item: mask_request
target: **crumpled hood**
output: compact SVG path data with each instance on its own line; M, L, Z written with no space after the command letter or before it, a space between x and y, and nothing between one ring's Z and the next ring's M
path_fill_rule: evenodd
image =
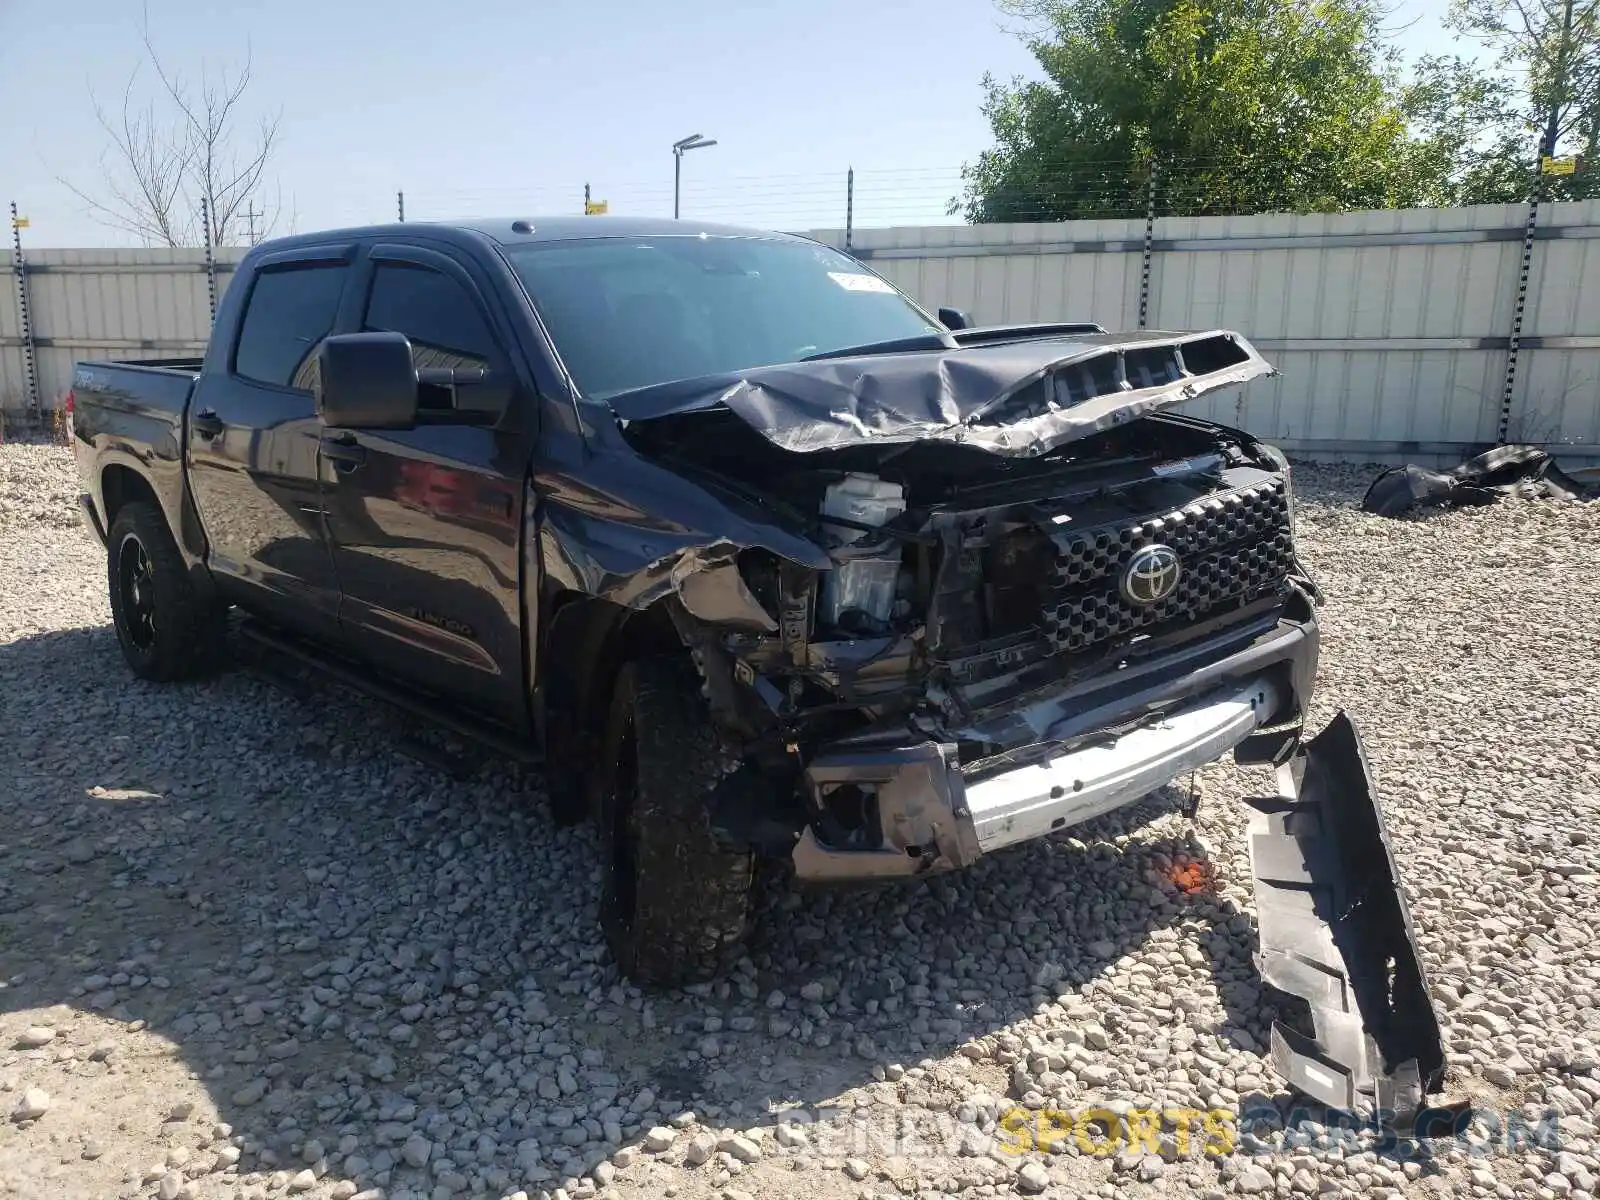
M1276 372L1241 335L1221 330L1201 333L1142 332L1092 335L989 346L789 363L658 385L617 395L608 401L619 418L632 423L723 406L777 446L799 454L857 445L937 440L965 444L1004 456L1029 457L1220 388Z

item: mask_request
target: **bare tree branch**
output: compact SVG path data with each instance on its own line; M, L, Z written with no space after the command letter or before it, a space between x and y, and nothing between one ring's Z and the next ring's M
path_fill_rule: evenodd
M159 85L157 98L140 104L137 68L124 89L120 117L114 120L90 89L91 103L107 139L99 184L93 188L81 187L63 178L59 180L85 203L91 216L103 224L128 232L150 245L199 245L209 236L216 246L239 240L241 220L247 211L268 230L276 223L279 204L266 204L266 176L278 144L281 113L262 117L251 135L241 132L253 71L248 46L242 67L213 76L202 66L198 87L163 61L151 37L147 13L141 25L141 42Z
M188 162L186 143L171 137L171 131L162 127L153 105L139 106L136 98L137 67L125 87L119 115L114 119L91 93L95 116L107 139L107 147L100 157L100 197L94 196L66 179L59 180L88 205L91 214L102 223L130 232L148 244L179 245L182 215L179 204Z

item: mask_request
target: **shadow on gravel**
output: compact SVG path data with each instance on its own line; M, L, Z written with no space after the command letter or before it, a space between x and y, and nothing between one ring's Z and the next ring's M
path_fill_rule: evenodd
M305 1143L317 1141L327 1178L398 1187L537 1191L576 1178L685 1108L711 1126L759 1127L798 1107L814 1116L887 1071L902 1104L937 1114L975 1092L1067 1098L1078 1108L1120 1096L1209 1097L1225 1069L1229 1086L1278 1088L1258 1051L1270 1017L1257 988L1251 921L1203 884L1209 870L1198 842L1141 828L1175 807L1168 795L1058 838L993 856L965 874L882 891L801 894L769 878L748 959L725 981L684 992L643 996L621 983L597 934L595 846L587 832L554 829L535 785L490 762L461 782L389 749L408 730L395 712L320 681L299 700L244 670L183 688L146 685L127 676L108 628L45 634L0 647L0 730L10 763L0 818L0 994L0 1012L63 1003L147 1026L175 1044L244 1150L239 1172L300 1170ZM1048 1007L1055 1051L1089 1040L1075 1067L1029 1050L1049 1032L1018 1025ZM1259 1068L1218 1065L1241 1052Z

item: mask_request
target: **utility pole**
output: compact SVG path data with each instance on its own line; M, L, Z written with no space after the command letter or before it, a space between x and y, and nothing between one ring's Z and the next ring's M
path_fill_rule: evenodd
M678 219L680 214L681 165L683 154L691 150L713 146L717 144L715 139L707 139L698 133L673 142L672 147L675 162L674 169L674 219Z
M253 246L258 244L256 221L265 214L257 210L252 199L250 205L242 215L246 218L248 226L248 236L249 244Z

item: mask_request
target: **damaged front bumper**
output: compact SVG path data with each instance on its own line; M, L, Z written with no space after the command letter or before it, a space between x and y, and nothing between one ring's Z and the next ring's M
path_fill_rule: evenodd
M970 866L980 855L1081 823L1139 800L1201 765L1215 761L1268 726L1295 728L1310 698L1319 651L1319 638L1310 596L1299 594L1283 612L1212 638L1127 662L1029 700L994 705L985 716L949 726L943 738L919 738L904 726L823 746L803 770L812 813L833 812L841 789L866 802L867 818L853 836L841 838L822 821L806 826L792 852L796 877L803 882L836 882L912 876ZM959 762L962 745L1004 749L976 762Z
M1276 1069L1292 1086L1323 1103L1398 1128L1408 1127L1443 1081L1445 1066L1442 1038L1382 814L1361 741L1353 723L1341 711L1321 734L1300 746L1277 771L1279 796L1251 801L1250 849L1259 931L1258 969L1266 983L1307 1002L1310 1017L1299 1029L1278 1021L1272 1030L1271 1053Z
M808 826L793 852L797 877L808 882L908 876L968 866L980 855L1087 821L1140 799L1191 770L1222 757L1279 711L1283 698L1274 679L1264 676L1221 690L1156 721L1082 747L1053 754L977 782L967 783L954 760L955 746L930 743L879 750L864 748L821 756L806 771L807 782L824 804L827 791L836 787L869 787L875 797L882 842L869 849L837 849L823 845Z

